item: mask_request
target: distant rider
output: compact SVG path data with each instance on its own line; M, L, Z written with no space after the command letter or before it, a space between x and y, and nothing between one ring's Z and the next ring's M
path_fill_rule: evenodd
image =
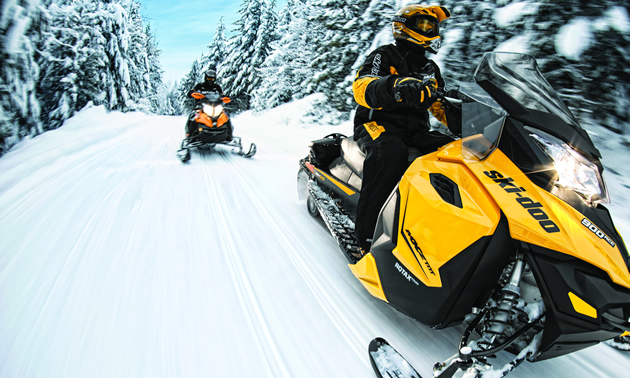
M212 69L209 69L204 72L204 80L202 83L198 83L187 93L187 97L193 98L192 94L196 92L218 92L223 98L224 95L220 85L216 83L216 71ZM186 137L189 141L194 138L198 132L196 123L192 114L188 119L186 126ZM228 136L226 141L232 141L233 128L230 120L228 120L226 124L228 128Z
M354 98L359 105L354 118L354 139L366 155L363 170L363 178L356 219L356 236L363 253L369 252L378 215L383 205L409 165L408 158L408 147L419 149L422 155L435 151L441 146L453 140L450 136L431 130L427 109L441 122L448 127L443 102L437 101L437 88L444 88L445 82L436 63L426 57L426 52L436 54L441 44L439 29L440 22L450 17L450 12L443 6L423 6L415 4L401 8L394 16L392 26L395 43L381 46L371 52L357 73L353 86ZM451 131L459 133L452 125Z

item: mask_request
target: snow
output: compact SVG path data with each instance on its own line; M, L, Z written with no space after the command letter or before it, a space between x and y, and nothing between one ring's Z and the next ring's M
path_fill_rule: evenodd
M183 166L174 156L182 137L185 118L114 112L96 106L80 111L60 128L19 143L0 160L0 377L373 377L367 349L370 339L382 336L422 374L430 377L433 364L453 356L463 326L438 331L424 327L371 296L355 278L325 226L308 215L305 204L297 199L296 178L299 159L308 154L308 142L333 132L351 133L352 125L317 126L300 121L314 100L312 96L257 114L246 112L234 117L235 135L242 136L244 144L257 143L258 154L247 160L218 147L214 153L193 153L191 163ZM518 367L509 377L556 376L624 376L630 356L602 344L567 356ZM618 228L630 240L627 214L619 200L610 206ZM630 188L613 187L610 193L623 199ZM497 369L509 362L510 355L498 354ZM615 153L628 155L621 145L609 144ZM619 182L617 175L610 175L611 182Z
M606 12L606 16L603 21L603 25L608 26L622 33L630 33L630 19L627 11L624 7L617 6L613 7Z
M496 47L494 51L513 52L528 54L530 53L529 49L530 39L529 35L525 34L511 38L508 40L501 43Z
M593 40L593 35L591 29L591 22L588 18L578 17L561 27L556 36L555 43L556 51L568 59L575 60L579 60L581 54L586 50Z
M530 15L536 14L538 9L538 4L534 4L527 2L515 2L500 8L496 9L493 16L495 21L496 25L501 28L506 28L510 26L510 24L520 19L525 16Z

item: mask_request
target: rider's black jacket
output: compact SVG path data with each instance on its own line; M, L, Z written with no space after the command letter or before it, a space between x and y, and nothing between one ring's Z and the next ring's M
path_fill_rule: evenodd
M215 92L215 91L223 95L223 92L220 86L215 82L203 82L201 83L197 83L187 94L188 97L192 97L192 93L197 92Z
M435 79L439 88L444 88L445 82L436 63L426 57L421 49L411 47L407 41L396 40L396 44L384 45L374 50L367 58L357 73L353 86L354 98L359 105L356 112L354 122L355 128L370 122L374 122L385 129L393 126L406 135L428 132L430 127L428 111L420 112L416 109L403 103L396 102L393 96L392 90L395 80L400 77L413 77L422 81L429 79ZM445 113L441 102L436 102L429 110L443 124L447 124Z

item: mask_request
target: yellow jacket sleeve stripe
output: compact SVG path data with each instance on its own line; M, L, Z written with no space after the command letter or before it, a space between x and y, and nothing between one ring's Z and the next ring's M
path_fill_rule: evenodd
M355 80L352 87L354 95L354 99L358 104L367 108L371 108L366 101L365 95L368 85L372 82L379 79L378 77L363 77Z

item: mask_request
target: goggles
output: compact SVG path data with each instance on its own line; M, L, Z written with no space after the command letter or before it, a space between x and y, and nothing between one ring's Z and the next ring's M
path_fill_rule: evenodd
M412 21L416 21L414 23L415 25L411 27L416 31L423 35L423 36L431 38L439 36L439 22L423 17L416 18L412 18Z
M407 27L416 32L428 38L433 38L439 36L439 24L438 20L433 17L422 15L414 16L409 18L399 17L394 17L394 22L401 22Z

